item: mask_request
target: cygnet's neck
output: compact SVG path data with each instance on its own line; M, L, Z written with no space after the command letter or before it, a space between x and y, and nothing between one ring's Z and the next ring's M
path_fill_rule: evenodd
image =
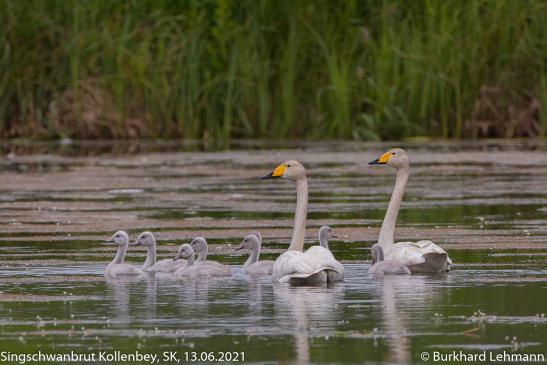
M244 269L255 263L259 260L260 250L260 245L256 245L258 246L253 247L250 254L248 258L243 266L243 270Z
M328 239L324 236L326 236L325 234L321 234L324 232L320 232L319 235L319 240L320 246L325 248L328 249L329 249L328 243Z
M201 262L206 261L206 259L208 251L208 246L209 245L205 244L201 247L201 250L198 255L197 262Z
M152 238L152 242L147 248L147 257L143 265L143 270L145 270L148 268L152 267L156 262L156 242L154 238Z
M190 267L194 265L194 254L192 253L191 255L186 258L186 264L185 268L186 268Z
M119 264L123 263L126 252L127 251L128 243L125 243L118 246L117 254L116 255L110 264L111 265L115 264Z

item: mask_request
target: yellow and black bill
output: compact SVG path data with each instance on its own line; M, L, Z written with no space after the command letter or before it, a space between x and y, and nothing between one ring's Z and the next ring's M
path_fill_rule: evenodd
M370 164L368 165L385 164L388 162L392 155L390 152L386 152L378 158L368 163Z
M263 179L269 179L282 177L286 169L286 166L283 164L281 164L275 168L272 172L260 178Z

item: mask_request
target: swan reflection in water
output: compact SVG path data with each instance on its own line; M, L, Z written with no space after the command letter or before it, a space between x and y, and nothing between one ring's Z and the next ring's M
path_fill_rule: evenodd
M344 284L341 283L330 286L306 287L292 287L284 285L274 285L274 296L277 322L285 331L294 333L295 341L296 363L301 364L309 363L310 357L309 341L310 335L310 330L319 327L335 327L339 313L338 313L336 304L340 302L343 298L345 288Z
M119 277L115 279L107 279L106 284L111 294L109 297L112 301L112 308L114 308L116 321L122 323L130 323L133 319L130 313L130 292L134 297L135 286L145 285L144 294L144 298L138 297L145 300L141 303L146 309L145 311L147 319L156 319L157 288L156 273L146 273L142 276L133 276Z
M381 309L382 329L384 333L388 351L385 355L384 361L397 364L410 363L412 359L409 328L411 324L410 318L418 311L421 316L424 312L424 308L433 308L435 299L439 296L438 290L439 286L435 282L446 280L446 275L432 276L418 276L387 275L374 279L378 282L374 294L378 300L378 304Z
M411 334L411 320L416 316L424 315L424 308L433 308L439 293L439 281L445 281L447 276L411 276L387 275L382 278L363 278L373 285L360 286L358 290L370 290L376 305L376 312L381 323L381 329L387 350L382 361L389 363L402 364L412 362L411 342L409 338ZM308 363L310 359L310 337L317 337L329 334L319 330L329 331L336 329L339 320L344 319L344 301L352 289L346 284L338 284L333 286L323 287L294 287L274 285L274 295L277 323L284 332L294 333L295 343L295 362L301 364ZM426 316L430 315L429 311L425 311Z

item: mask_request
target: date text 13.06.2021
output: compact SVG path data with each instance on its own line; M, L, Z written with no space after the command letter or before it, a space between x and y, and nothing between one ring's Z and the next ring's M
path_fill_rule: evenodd
M176 359L174 358L178 358L184 362L245 362L245 352L224 352L220 351L212 352L203 351L201 352L184 352L180 358L176 355L172 353L171 361ZM166 356L169 357L169 355Z

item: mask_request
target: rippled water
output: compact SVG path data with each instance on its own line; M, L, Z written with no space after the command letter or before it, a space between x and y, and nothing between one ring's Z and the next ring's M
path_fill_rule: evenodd
M0 350L14 353L42 351L91 353L101 350L140 351L148 353L222 351L244 352L246 363L434 363L421 360L422 352L479 351L547 354L547 156L545 143L511 143L406 145L414 165L396 233L398 240L429 238L446 248L457 265L449 274L375 278L367 274L370 256L368 248L377 236L394 178L392 170L370 168L365 164L389 146L374 144L309 144L262 150L253 145L240 145L238 150L214 152L186 152L169 143L117 150L102 146L90 152L88 144L67 150L43 146L23 150L4 145L7 154L0 164ZM310 186L309 244L313 244L317 227L329 223L342 238L329 244L347 268L346 282L326 287L292 288L272 284L268 278L251 280L238 271L245 258L233 249L247 231L260 229L265 239L264 258L275 258L289 243L295 189L290 182L268 183L256 179L287 158L298 158L307 166ZM174 281L168 274L125 282L104 280L102 271L115 252L98 243L118 229L127 229L133 238L145 228L157 233L160 258L172 257L178 245L199 234L209 238L212 258L235 265L232 278L199 281ZM127 260L135 264L144 261L144 250L130 249Z

